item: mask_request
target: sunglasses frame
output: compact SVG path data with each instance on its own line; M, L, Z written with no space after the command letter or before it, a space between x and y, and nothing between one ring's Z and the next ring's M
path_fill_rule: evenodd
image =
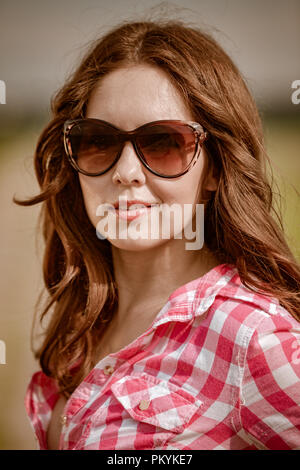
M145 167L153 174L166 179L175 178L186 174L196 162L200 154L200 153L195 161L199 145L201 149L203 142L208 138L208 134L199 123L191 121L171 120L161 120L149 122L131 131L125 131L103 120L91 118L87 118L83 119L67 120L64 124L63 132L64 138L64 146L66 154L72 167L78 172L88 176L99 176L104 174L110 170L118 161L122 153L126 141L131 141L137 156L143 165ZM178 124L190 127L194 133L195 139L195 147L194 154L187 168L183 172L169 176L161 174L150 168L144 158L145 158L136 143L135 138L136 133L145 127L156 124ZM124 136L126 137L120 150L111 165L104 171L97 173L91 173L79 168L76 161L68 150L68 137L72 128L76 125L84 122L101 123L116 130Z

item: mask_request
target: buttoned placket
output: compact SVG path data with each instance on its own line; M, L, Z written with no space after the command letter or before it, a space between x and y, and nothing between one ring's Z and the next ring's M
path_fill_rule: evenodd
M122 352L125 352L130 345L131 348L133 344L140 342L145 338L147 338L147 345L151 344L151 339L148 338L153 334L155 330L157 325L154 323L140 336L132 343L126 347L115 353L113 358L109 355L102 359L94 368L101 369L106 379L103 384L103 387L106 388L111 380L113 375L116 370L116 366L117 362L120 362L118 368L127 365L127 361L118 357L119 354L122 358ZM61 416L61 422L62 426L60 438L60 443L59 448L63 450L67 442L66 436L66 432L72 418L69 417L67 412L72 396L71 396L65 405L64 412ZM146 400L141 400L138 408L142 411L147 409L150 405L150 401ZM146 344L143 344L143 349L142 346L140 351L145 349ZM84 386L84 380L79 386L79 387ZM74 392L75 393L79 392L78 391Z
M64 449L65 437L65 433L68 423L68 418L67 414L62 414L61 417L61 426L62 424L61 430L59 444L59 449L63 450ZM67 401L67 403L66 406L68 403Z
M65 446L66 442L65 435L71 418L68 415L68 410L70 402L74 397L71 395L68 400L65 406L63 414L61 414L60 420L62 427L61 429L60 440L59 448L63 450ZM102 366L102 371L104 375L106 378L105 383L104 381L103 386L106 386L109 378L111 378L111 377L115 371L115 366L111 364L116 361L115 359L110 361L111 362L107 364ZM108 355L107 357L102 359L102 360L107 362L107 360L109 357ZM79 387L84 386L84 380L79 386ZM100 362L94 367L98 367L102 364ZM76 390L77 394L78 390Z

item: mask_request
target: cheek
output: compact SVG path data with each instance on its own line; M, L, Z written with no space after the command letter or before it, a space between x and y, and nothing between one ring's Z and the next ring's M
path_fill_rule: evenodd
M98 219L96 215L97 207L104 202L102 196L104 193L103 189L99 183L90 177L86 177L85 175L80 175L79 179L82 193L85 206L87 214L89 218L94 226L96 225Z
M156 184L155 192L159 195L163 202L174 202L182 204L186 203L190 203L192 204L198 202L201 194L201 183L202 167L198 168L196 164L190 171L181 177L177 179L163 180Z

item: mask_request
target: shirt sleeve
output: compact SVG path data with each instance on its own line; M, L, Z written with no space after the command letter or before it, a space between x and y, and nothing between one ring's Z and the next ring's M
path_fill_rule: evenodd
M278 450L300 450L300 323L287 313L286 315L266 315L255 330L249 342L246 354L244 371L241 383L240 408L240 417L242 428L248 441L259 449Z
M55 382L52 378L46 376L42 371L34 373L27 388L25 396L25 408L31 425L38 443L38 448L42 450L47 449L46 435L52 411L59 396L58 389Z

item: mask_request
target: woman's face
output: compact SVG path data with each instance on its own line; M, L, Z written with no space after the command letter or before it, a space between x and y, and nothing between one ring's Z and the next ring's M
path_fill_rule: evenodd
M170 243L178 229L174 227L172 216L169 239L164 236L162 230L162 219L158 220L153 212L163 207L173 207L184 210L184 203L194 208L199 199L202 189L215 190L216 182L212 176L206 178L205 188L201 188L206 156L203 148L195 165L185 175L172 179L162 178L153 174L145 168L137 156L131 142L126 142L119 160L107 173L94 177L87 176L79 173L79 178L87 213L93 225L103 235L116 247L123 249L134 250L148 249L161 244ZM141 65L121 68L106 75L92 93L87 109L86 117L104 120L123 130L129 131L149 122L159 120L171 120L194 121L193 117L185 105L179 93L170 81L168 77L161 69L146 65ZM102 213L98 210L104 204L111 205L121 200L134 201L144 201L155 205L151 210L147 210L133 221L122 219L113 211ZM159 224L154 237L150 229L150 217L153 217L151 223ZM134 233L140 232L144 235L137 239L128 228L134 224ZM116 224L117 232L111 230L112 222ZM103 234L104 221L107 221L106 229ZM185 224L180 222L181 230Z

